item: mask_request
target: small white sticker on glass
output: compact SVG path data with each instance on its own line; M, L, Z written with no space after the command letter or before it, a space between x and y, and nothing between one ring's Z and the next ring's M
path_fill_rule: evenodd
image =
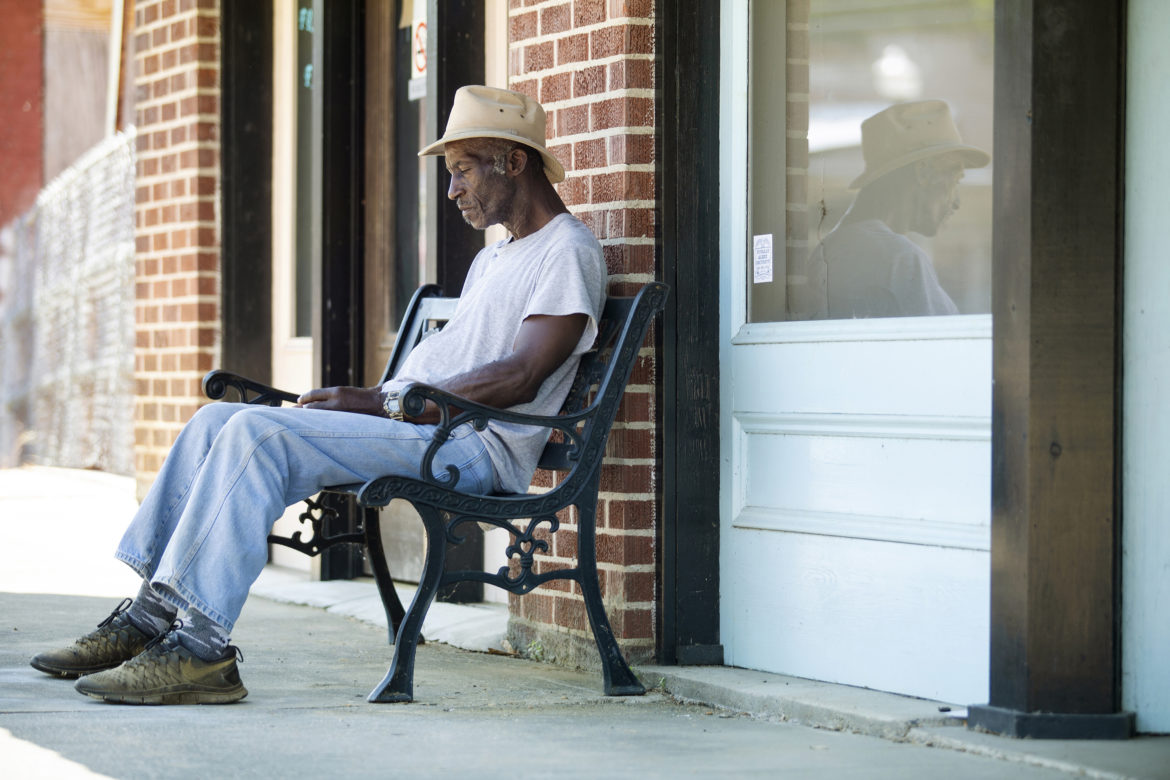
M754 235L754 267L753 282L757 284L762 283L769 283L773 281L773 234Z

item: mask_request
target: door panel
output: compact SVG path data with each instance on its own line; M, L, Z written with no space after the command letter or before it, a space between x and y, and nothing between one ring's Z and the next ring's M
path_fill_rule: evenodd
M988 678L990 426L988 414L991 363L989 318L981 317L986 327L975 327L971 337L874 341L728 344L724 386L731 389L724 438L726 471L721 549L721 605L723 641L728 664L963 703L985 699Z
M724 618L723 636L729 664L964 704L987 698L988 573L986 552L748 529L734 532L740 537L724 558L723 580L737 581L736 572L768 572L767 584L735 585L725 590L721 608Z

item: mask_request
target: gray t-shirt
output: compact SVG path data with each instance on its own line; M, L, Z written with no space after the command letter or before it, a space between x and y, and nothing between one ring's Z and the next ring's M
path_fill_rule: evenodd
M605 296L606 270L601 246L588 228L571 214L560 214L537 232L518 240L507 239L490 245L477 254L469 270L454 316L440 332L424 340L409 354L398 374L383 387L397 390L412 382L434 384L510 355L523 321L529 316L587 314L589 322L571 357L547 378L532 402L511 407L511 411L539 415L557 414L572 383L580 356L593 345ZM549 433L548 429L493 422L480 435L494 465L498 490L515 493L526 492Z
M869 219L839 226L827 235L810 257L812 263L824 262L827 275L828 314L830 318L919 316L958 314L958 309L940 284L931 260L919 246L904 236L896 233L879 219Z

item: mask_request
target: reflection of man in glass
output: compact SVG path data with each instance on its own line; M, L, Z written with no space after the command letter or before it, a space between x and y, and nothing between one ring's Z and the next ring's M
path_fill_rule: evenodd
M934 100L893 105L862 122L862 150L866 166L864 173L849 186L860 190L842 219L813 252L811 263L825 272L829 318L912 316L958 314L958 308L940 285L930 257L904 234L911 231L932 238L949 215L958 208L957 186L966 168L982 167L990 161L988 153L962 143L946 102Z

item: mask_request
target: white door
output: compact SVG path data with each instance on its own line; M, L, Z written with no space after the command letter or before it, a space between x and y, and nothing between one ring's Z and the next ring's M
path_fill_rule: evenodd
M887 171L911 169L924 188L926 176L946 177L937 126L917 127L903 116L888 139L873 130L874 156L862 161L860 121L892 105L921 105L926 98L942 98L968 144L990 152L991 23L984 3L946 3L941 21L918 5L791 0L787 3L725 2L721 30L721 425L721 634L727 664L967 704L988 700L991 351L990 276L990 167L968 169L959 190L964 206L930 239L904 228L889 196L873 197L876 182L893 187ZM892 262L880 291L896 302L843 314L834 296L908 239L923 251ZM959 313L933 316L880 316L913 313L907 288L935 306L941 298L916 277L904 284L905 264L923 256ZM847 186L864 172L875 175L864 196ZM851 230L828 235L852 203ZM977 152L958 153L963 165L978 164ZM861 247L856 268L843 258Z

